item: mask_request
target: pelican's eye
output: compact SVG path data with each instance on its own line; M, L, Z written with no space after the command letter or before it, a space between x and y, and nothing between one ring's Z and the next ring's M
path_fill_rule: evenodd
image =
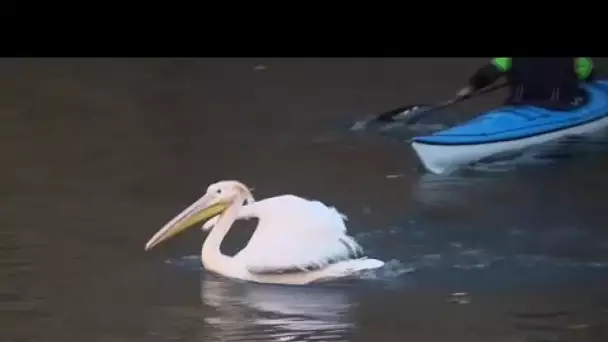
M222 190L221 189L217 189L216 192L217 194L221 194L222 192Z

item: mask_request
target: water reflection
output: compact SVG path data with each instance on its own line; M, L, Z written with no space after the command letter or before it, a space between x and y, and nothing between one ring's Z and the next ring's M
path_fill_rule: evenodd
M586 139L579 139L573 138L531 149L523 153L506 157L502 159L498 158L467 167L450 174L438 175L427 172L423 173L417 181L413 191L413 199L420 204L434 206L447 206L468 204L477 200L486 200L489 195L494 197L493 202L506 199L498 197L505 195L514 201L527 201L526 197L521 197L522 189L529 194L536 192L539 187L546 188L547 184L551 184L549 191L555 191L556 197L543 196L534 205L541 203L549 203L553 200L563 198L569 199L571 197L563 196L565 187L575 187L580 178L589 180L589 173L596 169L602 161L601 154L608 152L608 140L598 137ZM568 176L568 182L563 181Z
M466 204L470 198L474 193L483 193L489 191L498 180L498 176L491 174L483 174L473 175L469 173L462 172L462 173L447 175L438 175L430 173L426 173L421 176L415 184L412 194L412 199L421 204L428 205L451 205Z
M212 328L205 332L216 341L345 341L354 325L349 316L349 311L353 305L344 286L329 286L325 285L301 287L243 283L225 279L206 273L201 280L201 299L204 304L214 309L206 314L204 321Z

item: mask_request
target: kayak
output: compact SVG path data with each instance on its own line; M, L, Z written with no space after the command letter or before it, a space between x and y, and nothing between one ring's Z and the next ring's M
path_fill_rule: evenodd
M412 138L412 146L425 168L432 173L441 174L479 163L497 156L516 154L533 147L575 136L584 136L599 132L608 127L608 80L602 80L582 85L588 93L588 100L586 104L574 110L566 111L551 110L533 106L505 106L485 113L463 124L425 136L420 136Z

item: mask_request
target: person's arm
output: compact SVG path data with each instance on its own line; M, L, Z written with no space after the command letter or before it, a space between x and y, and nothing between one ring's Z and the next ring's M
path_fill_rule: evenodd
M511 58L507 57L501 57L497 58L494 58L489 62L474 73L468 82L468 86L462 89L458 92L458 96L465 96L475 91L490 85L497 81L501 77L505 75L511 69Z

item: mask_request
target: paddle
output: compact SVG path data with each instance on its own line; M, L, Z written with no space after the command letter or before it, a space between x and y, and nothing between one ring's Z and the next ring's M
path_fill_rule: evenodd
M430 112L445 108L478 95L491 92L503 87L508 83L505 82L491 85L483 88L464 96L457 96L454 98L431 106L415 105L410 105L404 106L376 115L369 119L357 122L353 125L352 130L359 130L366 127L369 123L376 122L393 122L399 120L405 120L405 123L409 125L414 124Z

